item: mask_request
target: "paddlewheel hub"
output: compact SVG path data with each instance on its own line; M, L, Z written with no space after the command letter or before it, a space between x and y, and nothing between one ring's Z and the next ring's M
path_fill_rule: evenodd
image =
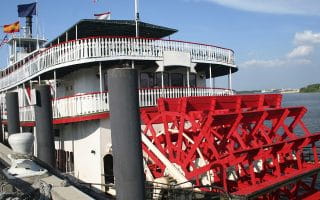
M311 134L303 122L302 119L307 110L303 107L281 107L282 96L278 94L270 94L268 95L245 95L202 97L193 97L169 99L162 98L158 100L158 106L141 112L142 125L142 136L144 156L149 170L154 178L169 176L176 178L179 183L186 180L191 182L193 186L205 191L218 192L222 190L232 197L248 199L280 199L284 196L288 199L312 199L319 198L320 194L316 188L317 175L320 170L317 145L320 138L320 133Z

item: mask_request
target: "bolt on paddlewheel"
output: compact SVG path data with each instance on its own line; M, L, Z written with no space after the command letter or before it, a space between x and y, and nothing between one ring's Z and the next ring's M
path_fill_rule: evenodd
M280 199L284 197L288 199L308 199L320 198L320 193L316 187L317 176L320 168L317 143L320 139L320 133L311 134L301 119L307 111L305 107L282 107L281 102L282 98L281 94L269 94L267 95L244 95L205 97L193 97L170 99L159 99L157 107L142 111L141 116L143 123L142 128L144 156L151 175L154 179L169 176L180 181L186 180L191 182L193 186L198 187L207 192L222 192L220 188L233 198L256 199Z

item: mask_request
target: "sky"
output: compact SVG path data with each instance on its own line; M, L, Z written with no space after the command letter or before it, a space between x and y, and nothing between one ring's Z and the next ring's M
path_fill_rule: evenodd
M249 90L279 88L299 88L314 83L320 83L320 0L314 0L139 0L139 7L140 17L142 21L170 27L180 30L170 38L173 39L210 44L232 49L235 53L235 61L239 71L232 75L232 85L235 90ZM134 19L134 0L38 0L38 28L40 35L44 35L49 41L81 19L92 18L94 13L100 13L108 11L112 12L111 19ZM0 9L0 25L9 24L19 20L17 13L17 5L35 2L28 0L2 0L2 5ZM6 66L7 48L3 46L0 50L0 67ZM226 77L216 78L216 87L226 87ZM0 37L3 38L4 34L0 33Z

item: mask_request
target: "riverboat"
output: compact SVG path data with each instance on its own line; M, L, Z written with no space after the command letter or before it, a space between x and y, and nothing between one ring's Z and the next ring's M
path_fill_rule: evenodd
M166 178L174 181L179 184L186 182L196 190L216 192L249 198L264 197L268 199L275 197L292 195L299 196L298 188L302 186L310 198L319 195L314 185L320 168L315 144L320 138L319 134L310 134L301 119L307 109L303 107L285 108L281 106L281 94L259 95L236 95L232 88L232 74L238 71L234 57L234 51L227 48L193 42L166 39L178 30L137 20L82 19L50 41L33 37L31 23L27 21L28 26L24 35L12 35L7 42L9 46L9 65L0 71L0 96L2 127L3 133L7 133L7 113L5 97L7 92L18 92L19 114L21 131L36 134L35 111L36 98L34 94L35 87L43 84L50 85L52 98L53 130L56 155L56 168L100 189L108 191L106 185L114 183L113 174L113 155L110 122L108 84L108 70L115 68L135 68L138 73L138 94L141 117L144 169L146 180L152 182ZM228 85L224 88L214 88L214 78L228 76ZM312 159L307 162L302 153L307 146L313 150ZM293 131L298 126L302 127L305 137L298 137ZM312 185L303 182L303 177L311 177ZM33 149L36 156L37 148L36 142ZM293 119L288 125L286 118Z

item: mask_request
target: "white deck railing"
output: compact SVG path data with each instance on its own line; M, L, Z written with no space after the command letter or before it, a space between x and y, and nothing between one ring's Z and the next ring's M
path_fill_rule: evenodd
M99 92L95 93L81 94L69 97L60 98L53 101L53 118L56 119L60 118L78 116L87 115L104 112L109 110L109 105L107 102L108 97L108 93L100 93Z
M91 62L87 59L95 58L104 59L119 59L119 57L132 57L135 59L163 60L163 51L173 51L186 52L190 53L192 61L197 62L204 62L219 63L229 65L234 65L234 54L232 50L209 45L178 41L154 39L138 38L114 37L98 37L94 38L88 38L70 41L53 46L38 52L34 52L31 56L25 58L4 69L5 75L0 78L0 89L8 89L16 84L26 81L35 75L38 75L45 71L50 70L49 67L54 67L60 64L64 66L73 65L75 61L80 62Z
M74 117L100 113L109 111L108 96L107 92L102 93L97 92L93 93L80 94L74 96L59 98L52 102L53 110L53 118L56 119L70 117ZM193 96L218 96L233 95L233 90L214 88L180 88L165 88L139 89L139 101L140 107L144 107L153 106L157 105L157 99L161 97L169 98L173 98ZM25 122L31 121L35 121L34 112L34 106L28 106L20 108L20 121ZM2 119L7 119L6 112L4 109Z
M167 98L177 98L181 97L200 96L219 96L232 95L233 91L231 90L219 88L207 88L193 87L189 88L179 87L173 87L171 88L154 88L140 89L139 92L139 99L140 107L154 106L157 104L157 100L162 97Z

